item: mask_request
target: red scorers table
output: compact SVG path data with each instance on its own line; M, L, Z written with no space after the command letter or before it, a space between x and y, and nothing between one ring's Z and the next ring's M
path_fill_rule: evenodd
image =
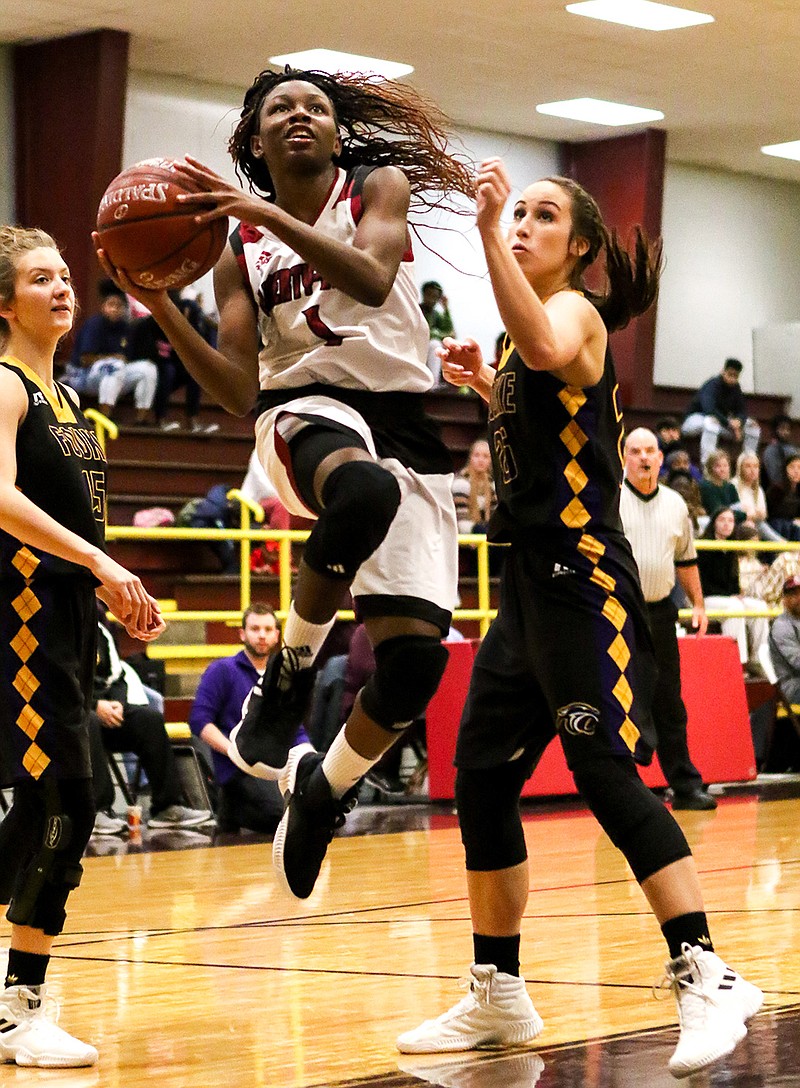
M736 643L726 635L690 636L679 639L682 692L688 715L688 736L691 756L706 783L748 781L757 777L744 680ZM449 661L442 681L426 713L430 796L432 800L453 799L455 775L453 760L456 736L470 678L473 659L479 645L478 639L447 643ZM575 785L564 759L560 744L556 740L548 746L537 768L523 790L524 797L576 794ZM642 779L650 787L665 786L666 782L655 757L650 767L639 768Z

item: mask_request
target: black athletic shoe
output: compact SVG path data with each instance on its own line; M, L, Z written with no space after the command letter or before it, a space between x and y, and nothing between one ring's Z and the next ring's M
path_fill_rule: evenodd
M717 809L717 800L704 788L699 788L695 790L687 793L673 793L672 800L672 806L673 810L711 811Z
M334 832L344 824L346 816L356 803L357 786L339 799L334 799L321 767L324 756L306 743L295 747L291 750L286 767L279 780L279 786L284 796L285 810L273 841L273 864L279 881L286 890L299 899L307 899L313 890Z
M302 724L314 686L315 670L311 668L299 669L297 654L290 648L285 648L270 658L263 675L249 694L243 719L231 732L228 756L237 767L251 776L276 781L284 768L298 728Z

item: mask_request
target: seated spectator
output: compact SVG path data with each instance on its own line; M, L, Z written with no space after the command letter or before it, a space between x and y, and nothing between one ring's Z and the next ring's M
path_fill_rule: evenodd
M454 336L455 332L448 306L448 302L441 285L435 281L428 281L422 285L420 306L429 328L430 341L428 353L428 365L437 384L441 381L441 360L437 352L444 338Z
M786 579L782 588L782 594L784 611L773 622L769 638L770 655L782 696L791 705L800 704L800 576L795 575ZM793 729L785 731L781 738L774 737L772 748L780 749L769 753L768 770L796 771L800 769L800 741Z
M98 623L98 652L93 699L95 729L99 726L102 744L107 752L118 753L132 752L138 757L152 790L148 827L155 829L178 829L195 827L207 822L212 817L209 810L191 808L185 803L172 747L166 731L163 714L150 705L144 686L133 668L121 660L112 634L103 623Z
M781 604L783 583L790 577L800 577L800 552L794 551L780 552L769 565L761 564L762 568L758 575L752 579L748 588L749 595L759 598L767 607L776 608Z
M704 529L708 522L708 517L703 506L698 483L688 471L682 469L672 468L665 483L683 497L688 509L693 530L695 537Z
M800 704L800 576L794 575L785 580L782 589L784 611L773 622L769 638L770 654L782 695L791 704Z
M375 670L376 664L372 645L364 625L360 624L353 632L345 665L343 691L339 711L339 725L343 724L348 718L359 693ZM407 788L400 777L403 749L409 745L419 751L420 735L424 738L424 720L412 724L400 742L388 749L366 774L365 782L387 800L405 793ZM328 738L328 745L334 740L335 733Z
M167 419L171 395L176 389L185 388L184 412L187 429L196 434L211 434L219 430L219 425L215 423L204 425L198 419L201 392L200 387L184 366L180 358L153 317L149 315L136 321L131 326L128 350L129 358L150 361L157 369L157 383L153 405L156 424L164 431L179 430L180 422ZM195 329L208 340L212 334L202 310L195 300L181 297L180 292L172 291L170 296Z
M757 452L760 435L760 428L757 422L747 416L746 403L739 381L743 366L739 359L728 358L721 373L703 383L691 402L681 428L682 434L689 436L700 436L700 459L703 464L711 453L715 451L721 436L739 443L743 442L745 452Z
M109 279L100 281L98 289L101 300L100 311L86 320L76 334L71 358L65 369L63 381L78 393L97 396L100 411L110 418L120 395L133 392L137 424L144 424L153 405L158 375L155 365L145 359L128 362L130 327L126 294Z
M763 608L763 601L742 594L739 573L739 564L737 552L730 550L698 550L698 564L707 612L726 612ZM755 675L762 672L758 656L761 647L768 637L768 620L764 617L736 617L721 619L722 633L732 638L737 642L742 665ZM734 538L735 521L734 512L730 507L722 507L711 515L708 525L701 535L701 539L728 541Z
M666 478L672 470L686 471L698 484L702 481L703 475L699 468L692 462L688 451L680 446L676 446L666 455L660 475Z
M737 472L733 481L745 518L745 523L753 526L757 530L758 539L775 542L779 542L785 539L767 523L767 506L765 494L760 484L760 463L757 454L744 452L737 459Z
M737 524L743 522L745 517L735 485L731 481L731 464L727 453L721 450L717 450L709 455L704 464L704 475L699 485L701 501L708 516L721 507L729 507L735 512Z
M265 529L286 530L291 527L291 516L280 500L275 489L265 471L255 449L251 453L246 474L239 490L246 499L262 506L265 516L264 521L260 527ZM251 569L256 573L279 573L279 551L277 541L254 542L251 557Z
M454 476L452 490L455 506L458 530L460 534L478 533L485 534L488 521L497 505L497 501L492 472L491 453L487 439L478 439L472 443L465 466ZM462 573L474 574L477 569L477 561L474 551L470 549L462 558ZM492 553L493 567L497 561L495 556L501 554L496 550Z
M769 525L786 540L796 541L800 540L800 453L788 456L784 469L783 478L779 484L770 486L767 490L766 499Z
M800 452L791 440L792 420L786 415L780 414L775 416L771 422L773 435L770 441L763 450L761 456L762 474L765 488L782 483L786 462L789 457Z
M201 678L189 716L189 724L193 734L208 744L212 751L214 778L218 789L217 826L220 832L237 832L242 828L273 834L283 814L283 800L276 782L252 777L239 770L228 757L229 735L242 718L243 705L266 666L268 659L280 647L280 630L273 610L265 604L254 603L243 614L239 637L243 647L235 656L212 661ZM308 739L301 728L294 743L303 743Z
M659 448L663 455L665 460L674 450L683 448L681 443L680 424L674 416L666 416L657 421L654 428Z

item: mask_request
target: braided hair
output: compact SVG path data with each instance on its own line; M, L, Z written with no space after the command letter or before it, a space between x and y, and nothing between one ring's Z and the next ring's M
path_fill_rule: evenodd
M330 99L342 139L342 149L335 161L346 169L358 165L384 166L393 165L402 169L410 184L413 209L418 210L444 206L455 193L474 198L474 165L466 158L447 152L448 135L451 123L440 109L409 86L375 76L352 73L333 76L320 71L291 69L288 65L281 73L268 69L260 73L246 93L239 121L229 141L228 150L234 162L237 176L246 178L252 191L259 190L269 197L274 196L274 185L265 161L251 152L251 138L258 130L261 108L265 98L279 84L291 81L312 83Z
M583 238L588 244L588 250L579 257L572 271L570 285L573 289L582 291L596 307L608 330L614 331L625 327L631 319L647 310L657 297L662 264L662 244L660 239L651 244L641 226L636 226L634 252L633 256L620 244L616 229L608 230L595 199L575 180L557 175L543 179L559 186L571 198L572 238ZM597 258L604 247L605 251L607 291L601 294L588 289L584 283L584 274Z

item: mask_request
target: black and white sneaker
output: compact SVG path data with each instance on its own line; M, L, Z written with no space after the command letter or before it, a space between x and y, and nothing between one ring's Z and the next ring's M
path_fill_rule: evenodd
M730 1053L747 1033L746 1023L761 1007L763 995L760 989L742 978L713 952L684 943L681 956L669 962L661 985L671 989L677 1002L680 1028L679 1042L669 1062L670 1073L679 1078L690 1076Z
M315 751L311 745L303 744L292 748L285 768L279 779L279 786L284 797L285 809L273 842L273 864L280 884L297 899L307 899L312 893L329 845L336 830L343 826L347 814L356 804L357 786L350 790L340 799L335 799L322 769L323 755Z
M264 673L250 693L243 708L243 719L231 732L228 753L230 759L240 770L252 776L268 780L278 780L286 764L290 748L306 713L313 689L315 674L314 668L300 668L298 656L292 648L285 648L270 658Z

